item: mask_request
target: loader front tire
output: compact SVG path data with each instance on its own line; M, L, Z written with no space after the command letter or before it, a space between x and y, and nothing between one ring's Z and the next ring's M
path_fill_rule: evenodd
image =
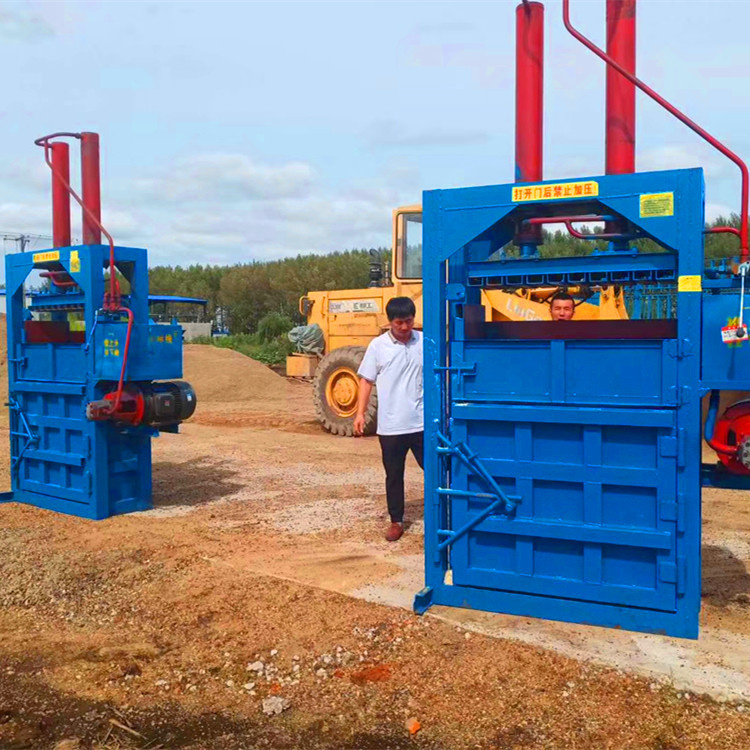
M353 422L356 411L359 392L359 380L357 372L365 352L365 347L357 346L347 346L332 351L323 358L316 369L313 384L313 396L317 418L326 430L334 434L345 436L353 436ZM377 394L374 388L365 415L365 435L373 434L376 428L377 410Z

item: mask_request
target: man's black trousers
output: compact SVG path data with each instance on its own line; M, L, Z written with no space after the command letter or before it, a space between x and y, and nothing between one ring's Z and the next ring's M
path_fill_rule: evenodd
M413 433L393 435L379 435L383 463L386 473L386 491L388 511L392 522L403 523L404 511L404 476L405 462L408 451L411 450L419 466L423 469L423 431Z

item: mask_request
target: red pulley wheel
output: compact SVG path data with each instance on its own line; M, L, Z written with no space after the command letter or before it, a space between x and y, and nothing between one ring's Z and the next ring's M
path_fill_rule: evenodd
M117 412L111 415L110 419L135 425L141 424L144 415L145 405L143 396L139 389L135 387L126 386L122 394L119 407ZM116 401L116 391L108 393L104 396L104 400L112 402Z
M750 401L742 401L734 404L727 409L717 421L714 432L714 442L737 449L736 453L731 454L718 453L719 459L724 466L732 473L742 475L750 475Z

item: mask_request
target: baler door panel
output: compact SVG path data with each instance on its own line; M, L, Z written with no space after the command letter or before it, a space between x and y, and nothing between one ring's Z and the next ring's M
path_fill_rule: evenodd
M18 488L24 490L57 498L66 503L87 503L90 490L87 466L88 454L87 437L83 432L79 415L85 411L83 386L25 381L18 381L11 396L18 408L12 409L14 438L12 461L17 461ZM28 439L23 435L27 427L32 439Z
M676 610L677 586L675 547L676 517L676 430L673 410L613 409L604 414L601 409L463 403L454 405L453 440L467 444L506 493L521 498L513 516L491 515L454 543L450 560L455 584L549 597L669 611ZM489 504L486 498L451 496L451 528L463 528ZM481 482L455 460L451 466L451 488L468 494L484 491ZM550 600L550 617L554 617L555 600Z
M673 342L669 340L640 340L624 342L616 339L596 341L584 340L511 340L455 342L452 348L454 362L457 354L463 361L476 363L475 374L460 380L454 393L457 399L490 401L574 404L606 404L628 406L675 406L678 394L673 386L676 378L676 359L668 354Z

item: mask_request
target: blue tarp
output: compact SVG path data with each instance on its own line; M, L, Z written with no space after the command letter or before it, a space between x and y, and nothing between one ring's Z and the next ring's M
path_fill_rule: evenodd
M209 304L207 299L165 295L149 295L148 299L149 304L158 302L173 303L188 303L205 305Z

